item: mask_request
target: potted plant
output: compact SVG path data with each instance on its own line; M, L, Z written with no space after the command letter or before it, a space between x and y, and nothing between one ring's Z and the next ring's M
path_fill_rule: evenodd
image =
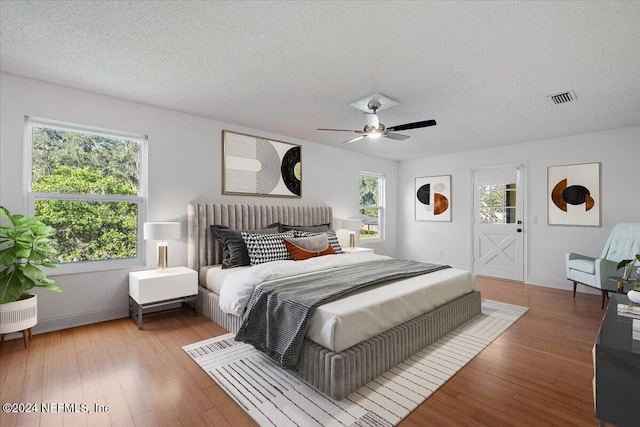
M0 344L4 339L4 334L22 331L25 341L25 346L28 346L27 335L31 336L31 329L37 322L37 296L27 292L34 287L38 287L54 291L61 292L60 288L54 284L54 280L48 279L41 267L55 267L51 259L57 253L50 238L54 232L53 228L44 224L36 218L20 215L13 215L5 208L0 205L0 214L11 223L7 226L0 225L0 333L1 337Z
M638 275L634 281L632 278L632 274L634 267L635 269L634 263L636 259L640 263L640 254L636 254L634 259L623 260L618 263L617 269L624 268L623 274L622 278L631 282L633 286L633 290L629 291L627 295L631 301L636 303L640 303L640 267L638 267L637 272Z
M622 260L618 263L617 268L617 269L624 268L623 274L622 278L626 280L630 279L632 271L633 271L634 265L636 259L639 263L640 261L640 254L636 254L635 256L635 260L634 259L630 259Z

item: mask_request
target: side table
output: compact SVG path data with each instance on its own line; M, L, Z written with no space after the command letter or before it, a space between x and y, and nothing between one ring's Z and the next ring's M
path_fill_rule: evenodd
M138 329L142 329L144 309L176 303L190 303L196 317L197 309L198 279L197 272L186 267L173 267L162 271L158 270L150 270L129 272L129 311L130 315L138 325Z
M372 248L358 247L343 247L342 250L346 253L354 253L358 254L365 253L374 253L374 251Z
M635 286L640 286L640 279L625 279L619 276L611 276L607 278L612 282L616 282L617 286L617 293L624 293L624 289L626 285L630 285L633 290Z
M617 305L631 303L626 295L616 293L612 295L611 299L604 316L593 350L594 378L593 384L594 390L594 401L596 416L600 421L600 425L604 426L605 422L612 423L621 427L637 426L640 418L640 370L636 367L640 366L640 341L633 339L632 326L632 318L617 315Z

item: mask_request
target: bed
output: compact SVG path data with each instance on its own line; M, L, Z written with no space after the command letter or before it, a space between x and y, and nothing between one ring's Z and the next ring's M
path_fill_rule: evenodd
M426 308L414 307L403 309L384 307L368 308L360 312L351 310L351 319L359 325L367 325L366 316L375 316L376 312L412 313L410 319L394 318L382 326L387 329L380 331L352 327L347 318L339 321L346 333L354 329L358 329L357 339L351 336L346 338L334 335L335 327L327 328L322 326L328 319L336 324L334 314L355 301L365 301L361 296L356 296L350 303L339 300L319 307L310 328L316 330L316 336L304 338L296 373L304 381L335 400L340 400L346 396L454 329L480 314L480 294L473 289L473 275L463 270L448 269L425 275L445 298L447 302ZM231 332L238 332L242 322L241 316L223 312L220 306L220 293L205 286L206 268L220 264L223 257L222 249L213 238L210 231L210 225L222 225L234 229L260 229L277 222L307 226L331 223L333 219L331 207L240 205L193 203L188 205L188 266L201 273L198 300L200 310L204 315ZM425 291L416 286L417 278L411 278L399 284L394 284L397 288L388 292L396 292L416 287L414 294L405 294L405 300L418 300L417 295ZM373 286L371 292L384 292L384 286ZM343 261L347 262L348 255L331 255ZM461 295L450 294L455 286L459 286Z

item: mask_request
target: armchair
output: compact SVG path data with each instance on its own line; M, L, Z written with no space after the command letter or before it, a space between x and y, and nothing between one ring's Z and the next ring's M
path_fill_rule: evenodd
M624 259L634 259L636 253L640 253L640 223L621 223L614 226L599 259L573 253L566 254L566 279L573 281L573 296L575 297L577 283L600 289L602 293L602 309L609 291L614 291L615 284L607 278L616 275L618 262Z

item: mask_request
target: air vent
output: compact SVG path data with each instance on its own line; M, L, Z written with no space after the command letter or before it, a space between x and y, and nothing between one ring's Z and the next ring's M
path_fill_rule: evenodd
M553 102L555 104L561 104L573 101L575 101L577 98L573 90L567 92L549 96L549 97Z

